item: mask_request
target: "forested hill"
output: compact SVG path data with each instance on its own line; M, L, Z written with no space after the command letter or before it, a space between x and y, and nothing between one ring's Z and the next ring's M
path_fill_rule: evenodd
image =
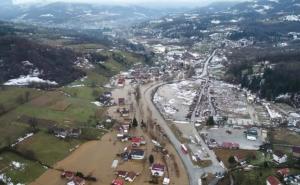
M77 55L72 51L68 49L57 48L44 45L31 41L27 39L14 36L0 36L0 82L3 83L11 79L15 79L21 76L33 75L31 73L36 73L35 75L40 78L55 82L61 85L69 83L80 77L85 73L74 67L74 62L76 61Z

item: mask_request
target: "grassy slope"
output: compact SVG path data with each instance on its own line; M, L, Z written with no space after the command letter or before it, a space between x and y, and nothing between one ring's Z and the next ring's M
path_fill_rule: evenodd
M0 169L5 169L3 172L12 179L14 183L20 182L19 183L27 184L31 182L37 177L41 174L46 171L46 169L36 162L30 161L23 158L15 154L8 152L6 152L0 155L2 159L1 161L0 159ZM21 162L19 163L25 164L24 169L20 170L15 170L10 166L11 162L12 161Z
M69 154L71 149L74 149L75 146L81 143L81 141L73 139L67 140L62 140L48 134L44 132L39 132L37 134L25 141L20 145L18 145L17 150L21 151L28 150L34 152L35 155L37 159L49 165L53 165L56 162L63 159L63 158ZM47 143L47 145L44 144Z

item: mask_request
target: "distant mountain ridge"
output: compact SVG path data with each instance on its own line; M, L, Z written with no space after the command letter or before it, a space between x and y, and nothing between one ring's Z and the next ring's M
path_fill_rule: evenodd
M0 19L4 20L27 23L32 24L52 27L71 28L97 28L110 27L127 26L133 23L139 22L154 18L157 18L165 14L164 12L138 6L116 6L102 5L82 3L76 3L57 2L43 5L21 6L13 5L13 10L1 8Z
M252 1L239 3L220 3L222 4L215 3L205 8L201 8L182 14L169 15L156 20L143 23L140 27L145 27L150 29L154 35L160 35L171 38L186 38L201 39L207 36L206 31L221 26L226 27L230 26L235 27L235 31L229 31L228 36L235 34L233 37L229 37L229 39L239 39L245 36L248 38L253 37L259 40L272 40L273 35L286 35L290 32L300 32L300 0L260 0L256 1Z

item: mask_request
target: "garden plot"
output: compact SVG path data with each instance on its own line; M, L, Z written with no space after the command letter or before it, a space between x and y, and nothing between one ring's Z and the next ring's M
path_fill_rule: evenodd
M190 105L193 103L193 100L196 95L196 87L198 85L194 82L190 81L183 81L181 82L172 84L168 84L163 86L159 88L154 96L154 102L167 119L171 119L175 121L186 121L186 116L189 110Z

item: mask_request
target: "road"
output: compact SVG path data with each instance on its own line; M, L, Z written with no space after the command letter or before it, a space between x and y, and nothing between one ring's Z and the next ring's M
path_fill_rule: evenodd
M204 146L211 158L213 163L214 164L206 168L201 168L194 165L191 159L188 155L183 154L181 150L181 144L172 131L169 127L168 124L163 117L152 101L152 97L153 93L157 90L157 88L165 84L165 82L159 82L161 83L154 82L154 83L142 86L140 87L141 93L141 102L140 102L142 106L143 112L151 111L152 119L156 121L162 128L179 155L184 164L188 174L190 182L190 185L198 185L198 181L203 174L207 172L214 173L224 171L224 170L219 164L213 151L209 150L206 144L202 140L201 145ZM211 55L206 61L204 68L200 77L201 78L207 77L208 73L208 67L209 63L214 55L215 55L216 51L214 51ZM199 133L196 131L197 135ZM216 183L216 181L213 182Z

